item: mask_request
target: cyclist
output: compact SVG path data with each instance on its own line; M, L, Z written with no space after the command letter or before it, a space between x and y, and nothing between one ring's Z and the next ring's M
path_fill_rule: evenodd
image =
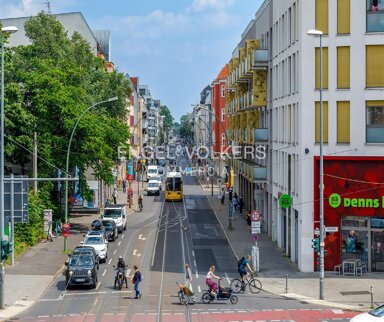
M141 210L143 207L143 195L140 195L138 199L138 205Z
M218 289L218 287L217 283L213 282L213 279L220 279L220 277L215 275L214 273L215 269L215 266L211 266L206 276L206 285L208 286L211 293L211 295L215 295Z
M245 287L245 280L248 278L249 274L247 271L247 268L250 273L254 273L250 265L251 257L250 255L246 255L248 256L244 257L238 268L238 271L241 277L242 283L242 291Z

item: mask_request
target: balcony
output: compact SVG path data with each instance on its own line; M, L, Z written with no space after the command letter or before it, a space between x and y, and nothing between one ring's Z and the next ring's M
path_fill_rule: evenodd
M253 136L255 145L256 144L259 143L263 143L268 142L269 138L268 132L268 128L257 128L253 130L254 136Z
M253 168L253 182L255 183L266 182L267 180L267 167L259 166L254 165Z
M268 68L269 56L268 49L255 49L252 54L251 69L257 69L264 68Z

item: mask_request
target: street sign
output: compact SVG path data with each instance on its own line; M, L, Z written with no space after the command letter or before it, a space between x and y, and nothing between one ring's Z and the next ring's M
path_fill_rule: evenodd
M252 227L251 232L253 234L257 234L261 233L261 228L259 227Z
M282 194L279 199L279 203L282 208L285 209L289 207L292 203L292 197L290 195L286 194Z
M28 178L25 176L14 176L13 187L14 194L13 198L14 210L14 223L28 223L28 181L22 181L17 178ZM11 182L7 181L4 184L4 217L5 215L4 222L6 224L11 222Z
M261 226L261 225L260 221L256 222L254 221L252 222L251 223L251 227L254 228L260 228Z
M320 235L320 231L319 228L316 228L314 232L314 236L315 235L319 236Z
M258 239L258 234L256 233L252 235L253 242L254 240L256 242Z
M251 217L252 221L259 221L261 216L260 212L256 210L255 210L251 213Z
M130 188L128 190L128 196L132 196L133 194L133 190L134 189Z
M65 237L69 237L69 233L70 225L69 223L62 223L62 236Z
M333 233L334 232L338 232L338 227L336 226L334 227L325 227L325 232L329 232Z

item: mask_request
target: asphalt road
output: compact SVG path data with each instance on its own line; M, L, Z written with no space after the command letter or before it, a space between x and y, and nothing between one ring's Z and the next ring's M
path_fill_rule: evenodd
M108 258L106 263L100 265L98 276L99 283L96 289L65 289L65 275L58 276L36 304L16 320L21 321L133 321L137 322L226 321L291 321L302 322L336 321L347 322L354 313L309 304L263 292L257 295L247 293L239 295L239 300L236 306L227 301L204 304L200 301L201 293L206 289L205 277L211 265L216 265L216 274L223 278L221 283L227 287L230 280L238 275L236 260L223 231L207 198L202 191L195 177L184 176L184 202L164 202L163 193L159 196L144 198L144 210L128 217L127 230L120 234L118 239L108 244ZM113 288L114 274L113 266L117 261L119 255L123 256L126 263L132 269L133 265L138 265L144 279L140 286L143 295L141 299L134 299L133 285L129 283L129 289L116 290ZM197 303L185 306L180 304L177 295L178 288L176 282L185 282L184 267L185 262L190 264L193 275L193 287L196 294ZM186 166L186 160L182 160L181 165Z

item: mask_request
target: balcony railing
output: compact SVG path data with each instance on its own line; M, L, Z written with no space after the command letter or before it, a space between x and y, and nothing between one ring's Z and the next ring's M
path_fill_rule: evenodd
M258 166L254 165L253 168L253 181L256 182L265 182L267 179L267 167Z
M267 142L269 138L268 132L268 128L257 128L255 129L254 130L254 139L255 143L262 142Z
M269 57L268 50L269 49L255 49L252 54L253 56L252 62L252 66L254 69L260 67L264 67L268 66Z

